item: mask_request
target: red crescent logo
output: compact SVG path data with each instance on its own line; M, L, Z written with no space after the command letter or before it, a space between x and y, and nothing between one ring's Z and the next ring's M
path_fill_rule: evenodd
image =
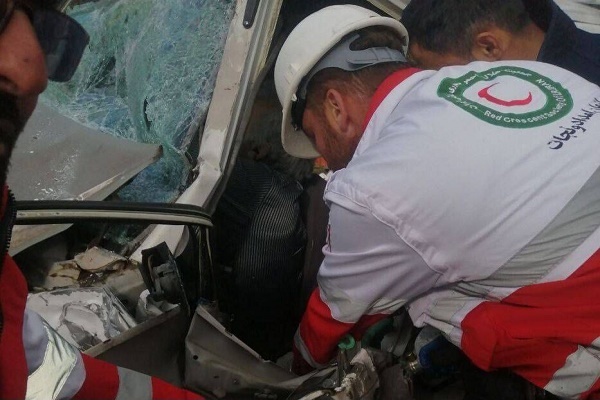
M495 83L483 89L478 92L478 96L487 100L495 104L509 107L516 106L521 106L530 104L532 101L532 95L529 91L528 97L524 99L518 100L512 100L508 101L495 97L489 93L489 89L499 83Z

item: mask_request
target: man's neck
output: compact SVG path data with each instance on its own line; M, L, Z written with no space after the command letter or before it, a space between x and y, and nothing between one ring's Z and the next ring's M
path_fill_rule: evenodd
M513 35L513 45L511 46L512 50L504 59L512 59L533 60L537 59L541 48L545 38L545 32L533 23L529 23L519 34Z

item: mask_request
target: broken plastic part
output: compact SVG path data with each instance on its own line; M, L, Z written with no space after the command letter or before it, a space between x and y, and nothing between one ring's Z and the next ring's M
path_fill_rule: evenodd
M74 260L81 269L91 272L107 271L112 271L117 270L123 267L128 260L126 258L105 249L94 247L75 256Z
M166 301L172 304L180 304L189 316L191 312L189 303L185 291L178 266L173 256L165 242L162 243L152 248L142 250L142 264L140 267L140 272L149 291L148 297L155 302L159 302Z

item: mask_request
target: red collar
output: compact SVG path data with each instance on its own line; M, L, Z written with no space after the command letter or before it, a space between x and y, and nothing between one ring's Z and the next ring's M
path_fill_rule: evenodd
M392 90L409 77L418 72L423 70L416 68L405 68L395 72L386 78L379 86L375 92L371 100L365 119L363 126L363 132L371 119L374 113L381 103L388 95Z

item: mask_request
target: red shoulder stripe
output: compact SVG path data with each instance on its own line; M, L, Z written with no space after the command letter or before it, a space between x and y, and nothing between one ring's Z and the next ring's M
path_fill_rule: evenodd
M383 101L389 94L390 92L406 79L416 73L423 71L416 68L406 68L395 72L385 79L377 89L372 98L365 119L363 126L363 130L366 128L376 110Z

